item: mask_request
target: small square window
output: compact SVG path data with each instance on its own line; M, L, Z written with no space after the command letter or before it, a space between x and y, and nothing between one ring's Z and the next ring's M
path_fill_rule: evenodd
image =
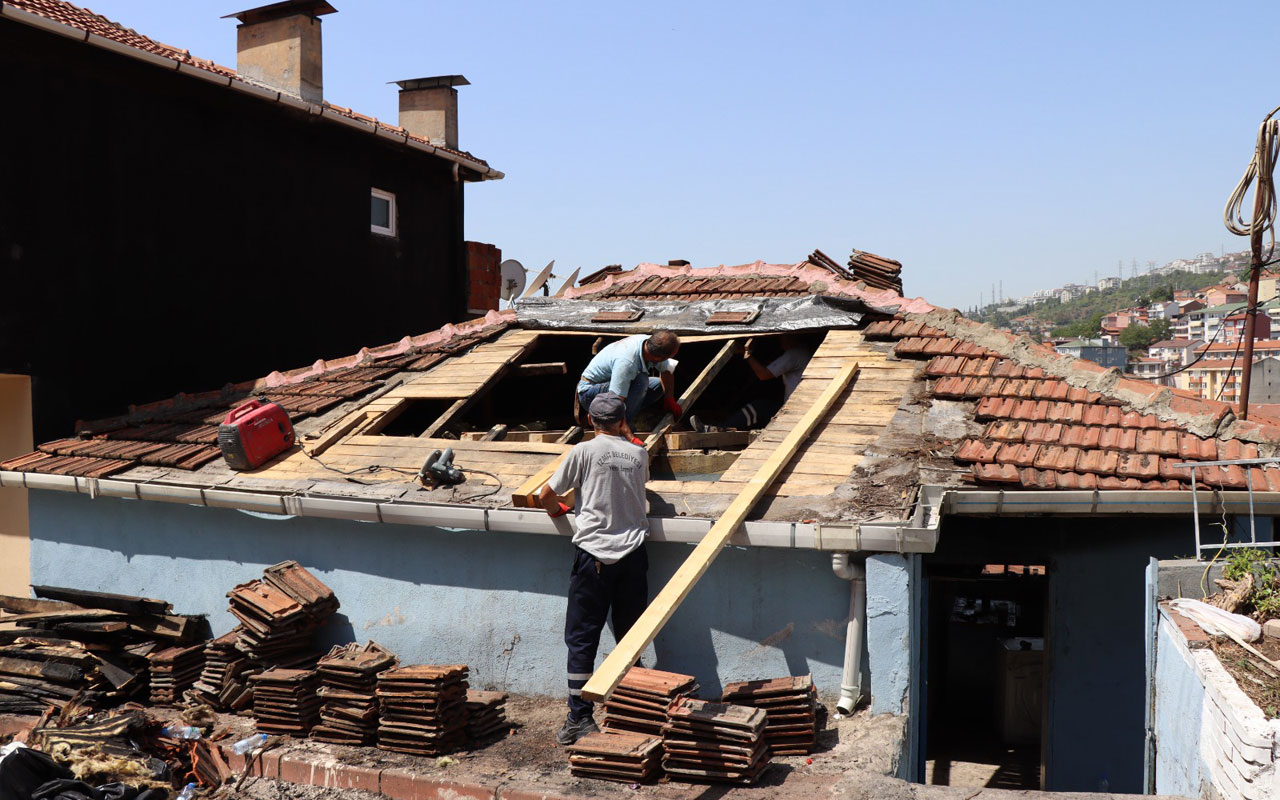
M374 188L371 192L371 232L393 237L396 236L396 203L394 194Z

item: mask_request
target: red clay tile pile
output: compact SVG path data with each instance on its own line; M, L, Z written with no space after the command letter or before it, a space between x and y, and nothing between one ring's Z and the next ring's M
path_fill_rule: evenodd
M149 656L150 664L150 701L152 705L173 705L183 698L184 693L197 681L204 667L204 655L205 645L201 643L187 647L172 647L153 653Z
M508 697L504 692L467 689L466 698L467 721L466 728L467 738L472 744L500 736L506 732L508 725L505 715L505 703Z
M378 676L377 694L380 708L377 747L391 751L433 756L447 754L465 742L466 702L468 667L464 665L411 665L382 672Z
M817 727L817 694L810 675L730 683L725 685L722 702L763 709L766 714L764 737L773 755L805 755L811 752L816 741Z
M575 776L630 783L642 783L654 778L660 771L662 752L662 739L656 736L618 731L603 730L583 737L568 748L571 774Z
M612 694L604 701L605 713L601 726L609 730L630 732L661 736L663 727L667 722L667 709L677 696L692 694L700 689L693 676L632 666Z
M854 279L863 281L868 287L892 291L897 294L902 295L901 263L897 261L854 249L848 261L848 269L852 272Z
M229 593L230 611L244 625L237 646L257 663L274 666L298 666L306 661L311 648L313 632L323 625L340 605L331 590L295 561L286 561L266 569L263 578L238 585Z
M175 646L192 644L200 635L200 618L174 614L171 604L161 600L48 586L33 586L37 598L0 595L0 622L11 623L0 631L0 713L38 714L50 708L60 711L74 696L79 705L106 709L128 700L148 700L150 654Z
M253 702L253 715L259 732L278 734L306 735L319 721L321 701L317 691L320 687L319 677L314 670L306 670L277 668L250 677L254 689Z
M668 711L668 722L663 728L663 769L671 777L691 780L748 784L755 782L770 764L769 747L764 737L766 715L763 710L736 705L710 702L688 697L680 697L673 701Z
M378 724L378 702L376 694L379 673L392 668L398 664L397 656L371 640L363 646L353 643L342 646L335 646L318 662L317 669L322 685L317 692L323 701L320 724L311 730L311 738L332 743L366 746L376 743Z
M188 695L193 701L207 704L217 709L236 711L243 710L252 704L252 693L247 680L249 673L259 671L237 647L242 627L237 625L232 631L205 644L205 666L199 678Z

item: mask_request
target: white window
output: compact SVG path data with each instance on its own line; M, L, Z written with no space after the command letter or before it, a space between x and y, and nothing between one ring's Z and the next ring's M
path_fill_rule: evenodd
M371 232L393 237L396 236L396 218L397 212L395 194L378 189L371 188Z

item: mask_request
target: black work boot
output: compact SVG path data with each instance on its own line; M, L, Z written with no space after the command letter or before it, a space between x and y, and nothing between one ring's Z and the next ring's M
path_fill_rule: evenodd
M569 746L588 734L600 731L593 718L589 715L580 719L575 720L570 714L556 737L557 744Z

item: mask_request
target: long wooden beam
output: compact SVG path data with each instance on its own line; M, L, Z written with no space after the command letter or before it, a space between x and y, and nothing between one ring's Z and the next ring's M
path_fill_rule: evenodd
M726 342L718 353L706 366L680 397L679 402L681 406L687 412L719 373L731 360L737 340L732 338ZM664 437L676 421L672 414L666 413L645 442L645 448L652 455L656 454L665 441Z
M858 371L858 363L850 363L840 370L827 388L796 424L733 501L643 613L583 687L583 697L599 702L610 695L622 678L656 636L723 548L754 506L782 471L817 423L824 417Z

